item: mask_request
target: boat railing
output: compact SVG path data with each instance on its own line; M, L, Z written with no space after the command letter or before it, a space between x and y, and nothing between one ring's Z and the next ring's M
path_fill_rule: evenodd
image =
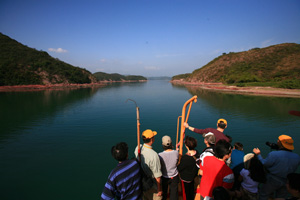
M182 112L181 116L178 117L177 126L177 131L176 144L177 149L179 146L179 159L181 158L183 149L183 142L185 135L185 130L184 123L187 122L190 114L191 109L193 102L196 103L197 101L197 95L195 95L187 101L186 101L184 105L183 104ZM179 133L179 126L180 128L180 136ZM179 144L178 141L178 136L179 138ZM188 110L187 112L187 108L188 106ZM181 124L180 122L181 120Z

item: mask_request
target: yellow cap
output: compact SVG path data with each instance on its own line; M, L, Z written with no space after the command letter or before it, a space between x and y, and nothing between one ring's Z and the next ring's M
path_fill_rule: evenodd
M143 137L144 135L144 137L149 139L155 136L156 134L157 136L157 132L155 131L153 131L149 129L145 130L142 134Z
M293 140L290 136L286 135L280 135L278 138L283 146L285 148L289 150L294 150Z
M225 124L226 125L227 125L227 121L224 119L219 119L217 123L218 125L220 122L224 122Z

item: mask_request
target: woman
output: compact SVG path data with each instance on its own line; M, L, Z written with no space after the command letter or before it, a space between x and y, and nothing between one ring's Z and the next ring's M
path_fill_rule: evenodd
M197 141L196 139L192 137L186 136L184 143L186 147L187 151L187 153L186 154L182 156L180 163L178 166L178 170L180 174L180 176L185 194L186 194L186 200L193 200L194 198L195 193L194 182L194 178L197 176L199 168L197 166L197 159L198 159L200 155L199 154L195 148L197 147Z

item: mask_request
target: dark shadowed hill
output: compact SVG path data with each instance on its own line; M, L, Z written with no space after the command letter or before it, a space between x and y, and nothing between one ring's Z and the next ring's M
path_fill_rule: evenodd
M9 85L18 85L41 84L73 83L91 83L96 81L95 77L93 77L91 73L83 68L75 67L52 57L45 51L39 51L35 49L27 47L20 43L0 33L0 86Z
M148 79L144 77L143 76L131 75L127 75L127 76L116 73L109 74L107 73L101 72L97 72L93 74L96 77L97 81L144 81Z

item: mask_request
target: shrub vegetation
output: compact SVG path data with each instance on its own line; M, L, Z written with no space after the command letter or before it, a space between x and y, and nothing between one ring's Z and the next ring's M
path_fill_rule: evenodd
M210 62L206 65L196 70L190 74L178 75L173 77L172 80L184 79L185 81L196 82L208 82L212 83L217 82L221 82L225 84L236 85L240 87L251 86L267 86L285 88L293 89L300 88L300 45L292 43L286 43L263 48L254 48L248 51L236 53L232 52L228 53L229 54L224 53Z

